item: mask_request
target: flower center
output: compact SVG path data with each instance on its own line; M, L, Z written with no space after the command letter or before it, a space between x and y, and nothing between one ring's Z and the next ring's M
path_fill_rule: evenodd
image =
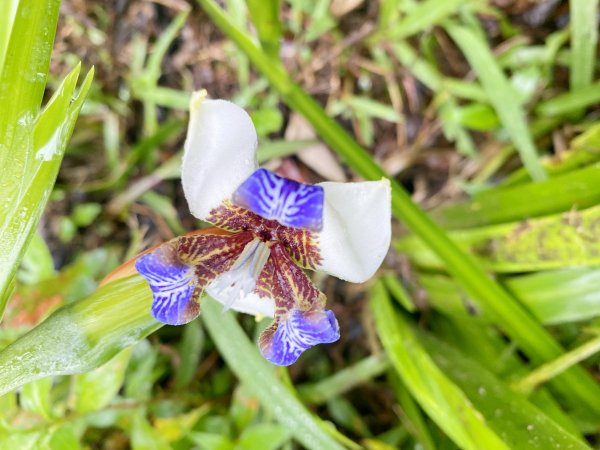
M256 282L266 263L271 253L269 245L257 238L247 244L234 263L228 271L219 276L206 288L206 292L225 306L225 310L231 308L236 302L252 292L256 286Z

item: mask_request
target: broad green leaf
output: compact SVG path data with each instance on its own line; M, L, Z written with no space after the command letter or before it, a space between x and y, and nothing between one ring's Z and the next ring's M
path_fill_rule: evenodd
M417 335L420 342L439 367L467 396L481 414L490 428L503 439L509 448L514 449L532 450L537 449L544 450L568 448L582 450L590 448L551 420L545 413L528 402L524 396L512 390L492 374L448 345L424 331Z
M502 273L526 272L580 266L600 265L600 241L596 240L596 226L600 218L600 207L596 206L579 212L575 211L519 222L450 232L451 237L467 251L477 256L482 263L491 270ZM397 241L396 248L399 252L407 254L415 264L428 269L444 270L444 264L425 244L414 236L410 236Z
M481 414L471 403L468 397L438 368L402 317L395 312L383 284L378 282L371 291L371 306L375 319L375 323L378 334L394 367L408 389L424 410L449 437L461 448L474 450L487 449L506 449L510 448L486 423Z
M540 182L521 185L486 191L478 195L472 200L439 208L433 211L433 216L440 224L452 229L482 226L527 219L570 210L574 208L578 210L598 204L600 200L600 185L597 181L600 177L600 164L595 164Z
M510 278L506 280L505 284L511 291L527 305L528 309L544 323L549 324L557 324L576 321L584 321L600 315L600 269L594 268L581 267L569 269L539 272Z
M509 278L503 281L507 287L532 313L540 322L549 325L588 320L600 316L600 270L593 268L575 268L570 269L547 271ZM456 318L473 317L473 308L476 308L476 302L469 298L460 287L447 276L440 275L420 274L418 279L420 285L427 291L429 303L435 308ZM477 317L489 323L490 319L486 313L477 309Z
M0 102L3 106L0 116L0 171L3 176L0 185L0 197L4 198L0 206L0 280L0 317L5 305L8 289L26 243L30 236L29 232L24 233L14 230L9 234L5 231L10 218L19 214L25 214L21 221L29 215L28 210L20 211L14 207L25 188L24 183L31 180L25 177L30 162L34 157L32 145L33 124L38 114L44 90L58 13L59 0L23 0L18 2L10 1L5 4L0 25L6 25L2 29L0 53L0 69Z
M124 379L124 375L131 355L131 347L122 351L109 361L97 368L81 375L77 375L73 378L71 395L74 410L82 414L102 409L109 404L116 395L120 389Z
M211 299L205 299L201 316L205 325L223 357L236 375L260 401L263 407L273 415L279 423L291 431L294 438L308 449L323 450L344 448L333 439L323 423L317 418L310 414L300 402L276 376L274 369L260 354L256 345L250 342L231 312L224 313L220 305Z
M0 273L0 312L3 311L7 297L7 289L34 229L42 213L51 191L67 144L93 77L93 69L88 74L76 95L75 88L79 73L79 65L68 75L39 116L30 116L31 122L27 118L28 138L12 142L20 149L25 145L25 151L11 150L13 158L4 159L5 152L0 152L0 169L7 174L6 185L0 186L0 193L6 200L0 206L0 267L4 268Z
M42 323L0 352L0 395L34 380L55 375L80 373L92 370L109 360L121 350L133 344L161 326L150 314L151 292L145 280L137 275L124 279L113 281L100 289L90 297L73 303L58 310Z

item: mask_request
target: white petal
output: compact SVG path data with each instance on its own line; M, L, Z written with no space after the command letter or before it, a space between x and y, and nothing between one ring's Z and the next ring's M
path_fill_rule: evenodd
M257 138L255 129L249 115L241 108L230 102L222 100L205 100L206 90L193 93L190 103L190 120L184 150L182 169L182 184L191 213L199 219L206 219L212 209L220 205L222 201L229 199L237 187L258 167L256 159Z
M391 192L389 180L383 179L379 181L348 183L325 182L319 184L324 188L325 198L323 221L323 228L318 237L318 246L322 260L318 269L345 280L359 283L368 280L375 272L381 264L388 251L391 237Z
M239 312L257 316L274 317L275 307L274 301L272 298L260 297L254 293L250 293L242 296L232 304L230 306L220 299L214 296L210 296L223 305L227 309L231 309ZM206 292L210 295L208 288Z

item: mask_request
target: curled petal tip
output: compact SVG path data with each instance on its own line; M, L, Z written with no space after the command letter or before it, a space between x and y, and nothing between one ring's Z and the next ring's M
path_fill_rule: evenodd
M206 90L204 89L200 89L202 90L194 91L191 96L190 101L190 111L195 112L199 109L203 101L207 98L208 94Z
M322 343L331 343L336 341L340 338L339 325L332 311L328 310L322 310L303 312L295 309L286 320L276 323L265 331L261 336L259 344L264 357L273 364L283 366L288 366L294 363L305 350Z
M152 305L152 313L155 319L163 323L173 325L179 325L189 322L199 315L199 305L195 293L196 285L191 267L179 261L174 248L167 242L153 252L142 255L135 261L135 268L148 282L152 291L153 298Z

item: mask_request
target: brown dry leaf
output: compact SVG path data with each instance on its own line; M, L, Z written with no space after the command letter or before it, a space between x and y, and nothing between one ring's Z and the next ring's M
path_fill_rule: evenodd
M300 160L309 167L324 178L328 180L341 182L346 181L346 177L342 168L327 146L321 143L308 146L299 151L297 155ZM313 139L317 136L311 125L299 114L292 113L284 136L288 140L298 140Z

